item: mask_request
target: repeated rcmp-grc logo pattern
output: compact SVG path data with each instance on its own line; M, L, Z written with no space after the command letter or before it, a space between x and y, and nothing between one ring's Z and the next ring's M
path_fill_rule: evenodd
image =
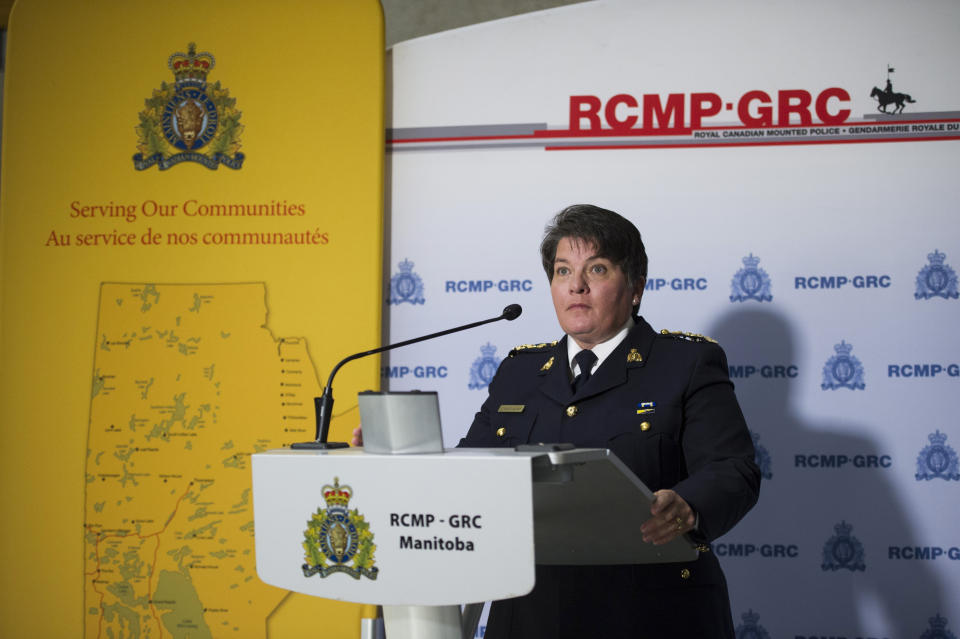
M751 610L741 615L743 624L737 626L735 630L735 635L736 639L770 639L770 636L763 626L758 625L759 615Z
M197 53L195 43L189 43L188 53L174 53L168 59L168 66L175 76L175 84L162 83L145 102L147 108L139 114L139 124L136 128L139 153L133 156L134 167L138 170L145 170L156 164L162 171L182 162L195 162L215 170L221 164L233 169L240 169L246 156L240 152L240 137L243 127L239 122L242 113L235 108L236 101L220 83L207 84L207 76L215 65L214 56L207 52Z
M834 346L836 353L828 359L823 368L823 380L821 386L822 390L834 390L840 388L848 388L852 390L861 390L865 389L864 376L864 368L859 359L851 354L852 345L842 341Z
M399 272L391 276L389 304L398 304L406 302L415 305L425 303L424 292L424 286L421 278L413 270L414 263L407 258L398 263Z
M860 541L851 535L852 525L842 521L834 526L836 534L825 543L823 551L823 562L821 566L822 570L836 571L842 569L853 571L865 571L864 554L864 548Z
M946 255L936 250L927 255L929 263L921 269L916 278L916 285L915 299L929 299L935 297L941 297L945 299L957 299L960 295L958 288L958 278L954 270L944 262Z
M326 509L318 508L308 521L304 536L305 562L302 567L305 578L318 574L323 578L338 572L345 573L358 580L361 575L373 580L377 578L379 570L375 565L375 551L374 536L364 518L356 509L349 511L348 505L353 493L351 486L339 485L339 478L335 477L334 485L324 485L322 491L327 505Z
M938 613L933 617L929 618L930 627L922 633L919 639L957 639L955 635L947 629L948 620Z
M768 480L772 479L772 462L771 457L766 448L758 443L760 436L755 431L749 430L755 450L755 462L759 468L763 479Z
M917 458L917 471L915 476L917 481L924 480L930 480L938 478L948 480L960 481L960 463L957 452L951 447L946 444L947 435L938 431L928 436L930 444L922 449Z
M760 259L751 254L741 260L745 266L737 271L732 280L730 302L742 302L753 299L759 302L772 301L771 286L771 279L764 269L758 267Z
M488 343L480 348L481 352L481 356L474 360L471 366L470 373L470 381L467 387L472 390L477 390L485 388L490 384L497 370L502 359L495 357L496 347L488 342Z

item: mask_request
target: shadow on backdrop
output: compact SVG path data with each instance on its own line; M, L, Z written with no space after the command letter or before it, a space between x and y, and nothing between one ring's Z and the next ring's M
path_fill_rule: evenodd
M892 561L887 558L889 546L916 546L920 543L893 485L896 472L910 466L917 451L888 451L865 433L887 426L871 423L868 410L860 418L857 406L866 406L869 394L847 389L821 390L822 367L815 360L793 378L745 377L743 368L733 379L741 406L758 448L758 463L765 472L758 506L721 542L773 544L786 540L799 548L795 558L720 557L732 589L735 625L749 624L748 609L760 615L758 625L771 628L797 614L800 627L781 628L794 634L828 632L847 636L903 638L922 635L930 617L947 611L937 576L924 561ZM707 331L724 346L733 374L737 365L791 365L799 361L796 343L797 327L787 317L768 309L737 309L722 316ZM848 413L828 419L807 417L801 402L818 393L851 393ZM843 454L850 460L840 468L828 466ZM888 466L864 467L873 459ZM801 395L801 386L814 390ZM862 467L853 463L857 455Z

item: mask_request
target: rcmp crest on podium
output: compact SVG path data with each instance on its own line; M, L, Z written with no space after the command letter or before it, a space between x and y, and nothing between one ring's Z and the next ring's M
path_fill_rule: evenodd
M414 263L407 258L398 263L399 272L391 276L389 304L393 305L406 302L415 305L425 303L423 282L419 275L413 272Z
M333 485L324 485L322 491L328 508L318 508L308 521L308 526L304 533L305 562L302 567L304 577L310 577L319 574L322 579L339 572L345 573L358 580L361 575L373 580L377 578L379 570L375 565L375 551L374 536L363 516L356 509L349 511L348 505L353 493L350 486L339 484L339 478L335 477Z
M770 636L764 627L757 623L760 617L760 615L751 610L741 615L743 623L737 626L735 630L735 635L736 639L770 639Z
M488 343L481 347L481 356L474 360L470 372L470 381L467 387L472 390L476 390L485 388L489 385L493 378L502 359L495 358L496 346Z
M855 537L851 535L852 525L842 521L834 526L835 534L825 543L823 551L823 561L821 568L825 571L834 571L845 569L852 571L865 571L864 554L864 548L860 541Z
M236 101L218 81L212 84L207 83L208 75L215 65L215 57L209 52L197 52L195 44L190 42L187 53L177 52L168 57L168 66L175 76L175 84L162 83L145 102L146 109L140 112L137 129L139 152L132 157L136 170L145 170L156 164L161 171L183 162L195 162L215 170L222 164L233 169L241 169L245 156L239 152L242 126L239 122L241 114L235 107Z
M929 263L921 269L917 276L915 299L929 299L935 297L941 297L945 299L957 299L960 295L958 288L958 278L954 270L944 262L946 255L937 250L927 255Z
M834 346L835 354L828 359L823 368L823 378L821 386L822 390L834 390L840 388L848 388L852 390L861 390L865 389L864 374L864 368L859 359L851 354L852 346L843 340Z
M917 481L937 479L960 481L960 463L957 452L950 446L946 445L947 435L938 431L928 436L930 444L924 447L920 452L917 458L917 471L915 476Z
M750 433L755 449L755 462L760 470L762 478L767 480L772 479L771 457L766 448L758 443L760 435L750 429Z
M956 635L947 629L948 620L937 613L935 616L928 619L929 624L929 628L923 632L919 639L957 639Z
M743 302L749 300L755 300L759 302L772 301L771 286L771 279L764 269L758 267L760 259L751 254L741 260L745 266L737 271L732 280L730 302Z

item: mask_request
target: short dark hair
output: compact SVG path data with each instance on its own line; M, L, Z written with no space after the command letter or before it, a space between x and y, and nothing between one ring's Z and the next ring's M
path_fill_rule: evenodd
M540 249L542 262L549 281L552 281L557 247L561 238L569 238L587 242L596 246L598 256L608 259L622 270L626 276L629 284L634 285L647 277L648 260L640 233L633 223L615 212L592 205L578 204L566 207L556 215L546 227Z

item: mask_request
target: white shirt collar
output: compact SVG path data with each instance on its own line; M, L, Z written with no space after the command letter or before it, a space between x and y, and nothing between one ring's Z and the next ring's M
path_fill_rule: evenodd
M626 337L629 331L636 323L631 315L627 320L621 330L607 341L597 344L591 349L597 357L596 361L591 372L595 371L612 352ZM567 342L568 366L574 378L580 373L579 368L573 361L575 356L583 349L578 345L574 339L568 336Z

